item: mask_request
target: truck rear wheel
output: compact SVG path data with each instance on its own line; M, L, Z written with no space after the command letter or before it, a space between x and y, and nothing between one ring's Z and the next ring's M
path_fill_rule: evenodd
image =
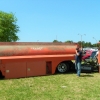
M69 71L69 65L66 63L63 62L61 63L57 66L57 71L61 73L64 73Z

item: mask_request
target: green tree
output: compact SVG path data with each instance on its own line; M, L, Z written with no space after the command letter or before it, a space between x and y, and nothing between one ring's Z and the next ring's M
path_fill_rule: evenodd
M20 39L18 38L17 34L18 30L19 32L19 26L15 23L17 22L17 18L15 17L13 13L8 13L1 11L0 12L0 41L3 42L14 42Z
M70 40L66 40L68 41L65 41L65 43L72 43L74 42Z
M53 43L61 43L61 41L55 40L53 40Z
M94 46L90 43L92 42L86 42L85 45L85 47L92 47Z

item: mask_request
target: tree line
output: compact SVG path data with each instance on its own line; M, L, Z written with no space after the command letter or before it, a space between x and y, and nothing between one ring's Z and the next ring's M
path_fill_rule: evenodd
M80 45L82 45L82 47L99 47L100 45L100 44L98 44L100 41L99 39L98 43L92 44L91 42L87 42L83 41L82 42L80 41L76 42ZM63 43L76 43L72 41L70 41L72 40L68 40ZM63 41L53 40L54 43L61 43Z

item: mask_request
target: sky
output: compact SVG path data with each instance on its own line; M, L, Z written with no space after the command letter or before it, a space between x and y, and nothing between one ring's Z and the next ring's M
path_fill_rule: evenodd
M16 17L18 19L17 24L19 26L19 30L20 30L17 34L20 39L18 42L51 42L54 40L56 40L64 42L70 40L74 42L82 41L94 43L97 43L100 39L100 0L0 0L0 10L9 13L13 13Z

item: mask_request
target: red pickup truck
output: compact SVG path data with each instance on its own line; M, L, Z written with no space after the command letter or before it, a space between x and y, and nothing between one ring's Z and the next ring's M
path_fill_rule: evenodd
M94 50L87 50L86 53L82 58L82 60L84 60L90 57L93 51Z

